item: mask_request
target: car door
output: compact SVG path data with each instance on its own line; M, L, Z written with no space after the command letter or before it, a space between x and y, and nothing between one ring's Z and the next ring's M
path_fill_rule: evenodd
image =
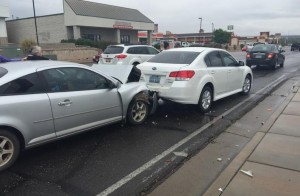
M225 67L222 61L220 53L217 51L213 51L206 55L206 56L204 59L207 66L207 70L213 79L215 96L217 96L227 92L228 87L227 86L227 77L228 67Z
M221 56L224 64L227 69L227 79L228 77L227 85L227 91L230 92L242 88L242 86L244 79L242 78L244 69L240 66L239 65L237 61L228 53L226 52L220 51Z
M76 67L63 67L61 68L56 68L44 70L41 73L45 81L46 87L51 104L57 136L65 135L113 122L118 121L122 119L122 107L121 100L118 93L117 88L109 89L109 80L103 76L90 70Z
M56 137L54 128L54 124L52 115L50 102L48 97L46 93L42 87L41 82L38 77L37 73L33 73L20 77L0 86L0 125L12 126L21 131L25 141L25 146L31 145L48 140L52 139Z

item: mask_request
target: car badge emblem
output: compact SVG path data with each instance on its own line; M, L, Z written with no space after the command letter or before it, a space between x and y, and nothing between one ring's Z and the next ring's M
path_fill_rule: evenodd
M152 67L152 70L157 70L157 68L156 67Z

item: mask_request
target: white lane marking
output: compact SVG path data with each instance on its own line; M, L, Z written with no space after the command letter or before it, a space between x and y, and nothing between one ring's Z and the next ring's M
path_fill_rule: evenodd
M255 94L252 94L252 95L242 102L235 106L229 110L228 110L221 115L217 117L216 117L210 122L206 124L196 131L192 133L162 153L140 167L114 184L109 187L97 195L98 196L106 196L110 194L121 187L122 186L141 173L146 170L165 157L171 153L179 147L187 142L199 134L218 120L229 113L242 105L246 102L250 100ZM285 78L285 74L279 78L268 85L262 89L256 92L256 94L261 93L261 92L270 87L278 83Z

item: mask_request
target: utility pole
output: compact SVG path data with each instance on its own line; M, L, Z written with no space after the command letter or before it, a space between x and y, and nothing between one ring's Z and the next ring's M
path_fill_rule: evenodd
M201 31L202 25L202 17L199 17L200 21L200 25L199 36L199 44L200 42Z
M38 36L37 27L36 16L35 9L35 5L34 0L32 0L33 5L34 19L35 25L36 37L37 45L39 45L39 41Z

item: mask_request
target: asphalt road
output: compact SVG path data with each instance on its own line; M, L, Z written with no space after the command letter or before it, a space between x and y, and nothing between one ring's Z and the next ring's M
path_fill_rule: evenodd
M111 195L138 195L150 187L155 186L156 182L164 178L184 161L185 155L174 158L172 151L180 152L184 149L190 149L188 156L200 150L217 135L224 125L214 124L216 131L198 133L197 131L225 115L233 108L231 118L226 122L230 123L241 115L235 111L243 106L235 107L240 103L245 103L249 97L260 97L269 91L261 90L283 76L288 77L300 69L300 52L291 52L286 49L286 60L284 68L278 68L274 71L269 69L257 69L253 66L254 82L249 96L234 95L216 102L209 113L205 115L199 112L195 106L178 104L169 102L162 102L154 115L150 116L144 124L139 126L123 126L119 124L108 126L62 140L25 151L17 161L14 166L0 174L0 195L105 195L111 193ZM245 60L245 52L234 52L233 55L238 59Z

